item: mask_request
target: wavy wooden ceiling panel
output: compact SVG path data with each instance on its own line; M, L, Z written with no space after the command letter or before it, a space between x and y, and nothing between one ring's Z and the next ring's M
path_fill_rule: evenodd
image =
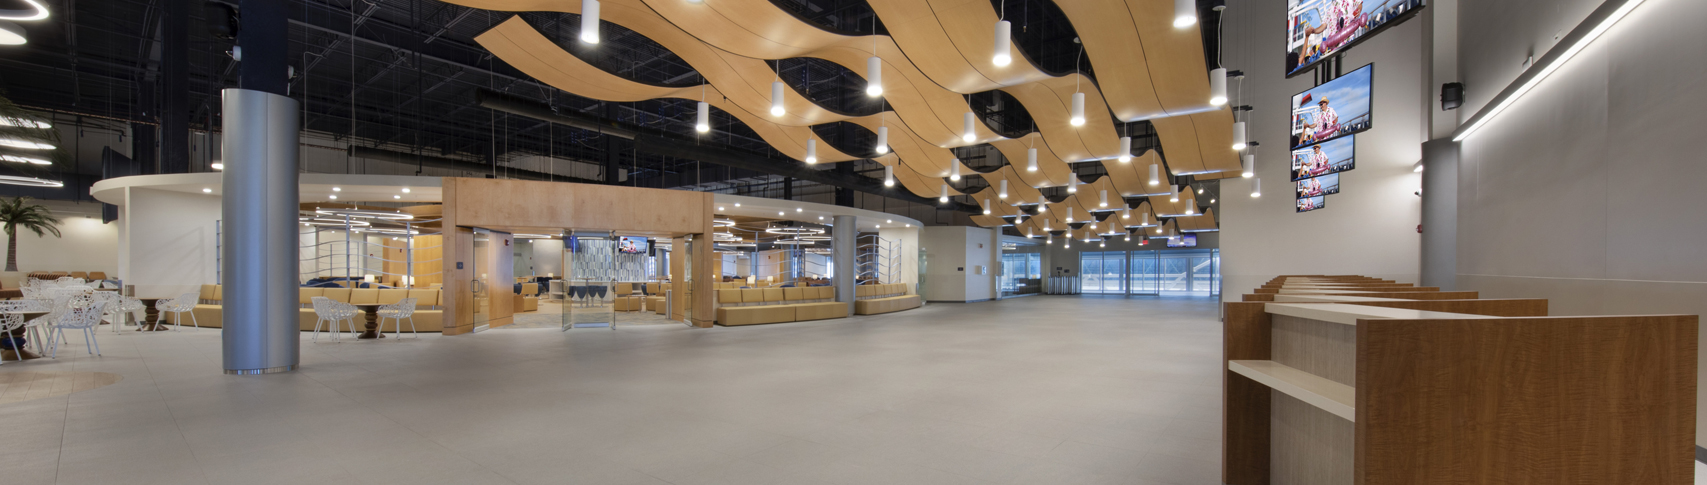
M1218 224L1214 215L1213 208L1204 210L1202 215L1175 218L1179 228L1182 231L1214 231L1218 230Z

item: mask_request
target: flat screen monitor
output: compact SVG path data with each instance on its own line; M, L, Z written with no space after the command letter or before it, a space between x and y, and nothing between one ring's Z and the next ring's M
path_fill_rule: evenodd
M1369 64L1338 78L1296 95L1292 98L1291 131L1291 148L1298 149L1347 136L1371 129L1371 100L1373 65Z
M1325 207L1325 196L1315 196L1306 198L1298 198L1296 212L1301 213L1321 209Z
M619 238L618 249L620 253L629 254L643 254L647 252L648 237L639 237L623 236Z
M1195 234L1182 234L1167 239L1167 247L1173 248L1192 247L1196 247L1197 237Z
M1291 77L1315 66L1321 61L1340 53L1380 31L1403 22L1425 7L1427 0L1288 0L1288 30L1286 60L1287 77Z
M1336 194L1340 191L1340 174L1335 173L1296 181L1296 198L1301 199Z
M1292 151L1291 180L1296 181L1307 178L1349 171L1355 169L1355 136L1349 136Z

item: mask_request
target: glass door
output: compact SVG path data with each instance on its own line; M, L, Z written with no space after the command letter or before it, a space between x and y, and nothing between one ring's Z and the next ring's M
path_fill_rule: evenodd
M615 329L615 289L617 238L608 233L591 234L581 233L566 236L566 245L569 249L569 257L565 258L565 297L562 314L562 329L607 327Z
M1155 295L1159 294L1160 286L1160 263L1158 251L1134 251L1130 253L1129 262L1129 294Z
M491 241L492 237L489 230L474 227L473 232L472 258L470 258L471 272L474 277L471 283L471 287L473 298L473 328L478 330L488 325L491 318L491 306L492 284L491 277L492 269L484 258L492 250Z

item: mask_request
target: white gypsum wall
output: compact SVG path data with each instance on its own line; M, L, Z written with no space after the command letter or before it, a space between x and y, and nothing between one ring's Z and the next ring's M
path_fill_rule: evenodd
M1326 197L1326 208L1301 214L1295 212L1295 200L1289 174L1289 107L1293 95L1315 86L1310 72L1286 80L1283 71L1286 1L1229 0L1224 21L1223 67L1245 72L1244 82L1228 82L1233 105L1250 105L1256 110L1239 115L1248 122L1250 140L1258 142L1256 172L1263 182L1263 196L1250 198L1250 181L1236 177L1221 182L1220 239L1225 300L1233 301L1274 276L1284 274L1360 274L1409 282L1417 281L1420 245L1416 227L1420 222L1420 174L1412 173L1427 133L1423 23L1414 18L1366 40L1345 53L1344 73L1374 62L1372 130L1356 135L1356 169L1341 174L1342 191Z

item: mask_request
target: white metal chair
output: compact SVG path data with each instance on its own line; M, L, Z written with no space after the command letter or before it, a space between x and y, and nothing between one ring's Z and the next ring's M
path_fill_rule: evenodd
M335 341L339 339L342 331L338 322L345 320L350 320L350 329L354 331L354 323L353 319L355 312L345 309L340 303L325 297L312 297L311 302L317 318L317 322L311 336L311 340L317 340L322 324L327 324L331 340ZM350 305L350 309L355 308Z
M53 302L33 299L0 301L0 338L10 339L10 332L22 327L27 323L22 312L33 311L45 311L51 308ZM18 360L22 362L22 347L13 342L13 350ZM4 364L4 359L0 356L0 364Z
M38 305L37 309L48 311L45 315L31 319L25 323L26 332L29 334L28 338L35 343L38 353L46 353L50 342L45 342L43 337L53 335L53 327L59 319L69 311L74 296L73 292L49 292L52 296L51 300L35 300ZM45 303L45 307L41 306Z
M108 302L104 301L96 301L78 308L69 308L65 314L54 324L52 344L51 358L57 358L57 350L60 341L65 339L64 330L81 330L84 334L87 351L92 355L100 355L98 344L95 340L95 329L100 322Z
M174 299L156 303L156 308L161 315L161 319L164 320L165 314L170 313L176 316L172 322L181 328L181 318L184 313L189 313L192 320L192 325L199 330L199 324L196 320L193 311L199 298L199 294L195 292L187 292Z
M116 326L121 326L123 319L122 301L122 296L116 292L106 291L96 291L90 294L90 302L105 302L102 320Z
M408 320L414 337L418 339L418 332L412 320L412 315L416 308L417 298L405 298L393 304L382 305L377 312L378 318L378 326L382 328L385 319L393 319L395 323L394 337L400 338L401 327L404 320Z
M140 299L126 296L121 296L118 305L117 320L112 322L115 333L121 332L124 324L128 316L135 316L138 322L145 318L145 315L138 315L137 312L141 312L146 310L146 306Z

